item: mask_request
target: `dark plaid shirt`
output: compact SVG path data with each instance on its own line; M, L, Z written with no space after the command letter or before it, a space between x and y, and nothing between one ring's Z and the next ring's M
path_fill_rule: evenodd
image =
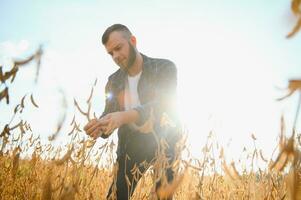
M166 59L151 58L142 54L143 60L142 74L138 83L138 94L141 105L135 108L133 108L139 112L139 119L136 125L141 127L150 120L151 114L154 118L154 123L153 130L160 140L163 137L170 141L175 140L178 128L169 128L163 127L160 123L163 113L166 113L169 118L176 124L178 124L176 110L174 104L176 96L177 78L177 70L173 62ZM118 141L117 156L125 156L126 153L131 157L138 160L144 160L148 157L152 157L157 146L156 139L152 133L142 133L137 130L132 129L129 125L123 125L118 130ZM121 111L125 111L124 96L125 88L128 74L124 70L119 69L109 77L109 79L106 85L106 102L104 111L102 116L112 112ZM105 138L109 135L102 135L101 137Z

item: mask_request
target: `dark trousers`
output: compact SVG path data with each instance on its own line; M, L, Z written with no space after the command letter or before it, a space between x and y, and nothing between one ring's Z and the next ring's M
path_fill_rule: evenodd
M116 184L116 190L117 200L125 200L130 199L142 174L148 169L148 165L144 165L144 163L152 164L155 160L157 151L163 151L165 155L168 160L168 165L171 165L175 158L175 146L177 142L182 137L176 129L171 129L169 128L165 130L161 128L161 135L165 135L166 140L168 147L163 148L158 146L159 143L156 140L153 134L149 134L131 133L130 132L126 135L124 134L120 135L119 141L126 141L124 147L122 142L120 143L120 147L123 147L118 156L117 161L118 165L117 178L116 183L113 183L111 187L107 196L107 199L111 199L109 197L113 195L114 189ZM165 169L165 174L168 182L171 182L173 180L174 174L170 167ZM160 187L162 181L158 181L156 184L156 189ZM140 173L133 174L134 168L138 169ZM127 185L130 183L130 186Z
M140 179L142 174L148 169L148 166L142 161L138 161L134 159L128 159L125 157L117 158L118 166L116 185L116 190L117 200L125 200L130 199L135 189L137 184ZM173 180L173 176L174 174L171 168L167 168L165 172L166 176L168 182L171 182ZM107 198L108 200L111 197L115 186L115 183L113 182L108 193ZM141 172L139 173L133 174L133 170L131 170L135 168ZM156 183L156 189L160 187L161 183L160 181ZM148 159L146 160L148 163L152 160ZM130 185L127 185L129 181Z

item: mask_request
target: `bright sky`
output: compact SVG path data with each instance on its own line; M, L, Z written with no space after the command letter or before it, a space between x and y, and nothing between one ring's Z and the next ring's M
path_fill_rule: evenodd
M73 104L73 97L83 103L88 97L95 78L98 78L97 91L94 100L94 110L98 113L102 112L104 100L104 85L109 74L118 69L107 54L100 41L103 31L110 25L116 23L126 24L138 38L138 49L145 54L154 57L167 58L175 62L178 68L178 100L182 118L189 131L189 140L194 154L198 156L210 130L213 130L220 143L225 146L230 143L226 152L227 156L235 158L241 153L244 146L251 147L251 134L256 135L259 148L263 149L269 156L276 144L279 131L281 113L283 113L290 127L294 117L298 98L297 94L282 102L276 102L275 99L284 95L285 91L275 89L276 87L285 88L290 78L301 78L301 33L289 41L284 36L291 30L296 21L290 10L290 0L251 0L223 0L167 1L152 0L148 1L94 1L73 1L0 0L0 61L8 71L9 58L23 58L33 53L43 43L45 52L43 57L38 86L34 84L35 69L33 64L21 70L11 88L11 106L6 106L3 101L0 105L0 128L10 120L13 108L26 93L33 93L41 109L29 108L23 115L32 125L36 132L46 137L52 133L61 114L61 96L57 88L62 88L67 95L69 106L67 122L58 140L63 141L70 128L68 124L72 119L74 111ZM298 131L300 132L301 115L298 122ZM288 129L287 135L291 135Z

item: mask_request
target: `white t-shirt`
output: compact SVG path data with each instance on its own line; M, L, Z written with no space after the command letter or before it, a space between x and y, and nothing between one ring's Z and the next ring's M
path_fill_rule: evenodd
M127 83L126 83L124 99L125 110L129 110L136 107L141 105L140 102L138 92L138 83L140 79L142 71L140 71L137 75L133 76L129 76L129 74L127 78Z

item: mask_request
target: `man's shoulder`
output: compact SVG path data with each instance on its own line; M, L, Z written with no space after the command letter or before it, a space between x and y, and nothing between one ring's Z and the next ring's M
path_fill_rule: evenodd
M158 69L165 68L176 68L176 66L174 62L168 59L164 58L159 58L149 57L144 55L144 57L146 60L144 64L145 64L153 68L160 68Z
M119 69L114 72L109 76L109 80L113 80L121 78L119 77L122 76L123 71L120 69Z

